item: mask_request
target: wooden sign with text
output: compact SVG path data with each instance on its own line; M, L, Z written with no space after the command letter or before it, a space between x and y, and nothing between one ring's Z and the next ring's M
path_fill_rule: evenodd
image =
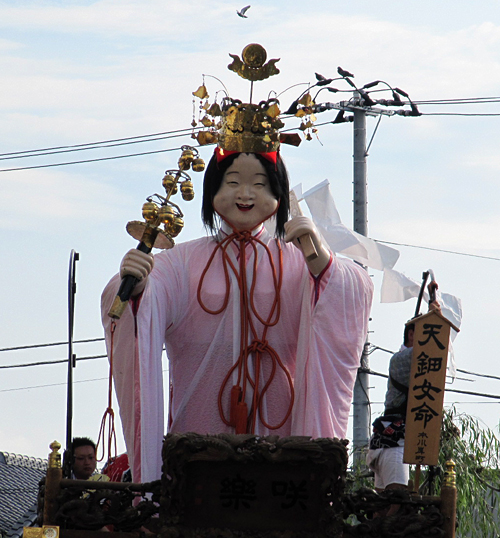
M448 353L450 329L459 330L441 314L436 311L432 311L411 321L415 323L414 341L409 385L405 435L404 458L404 463L423 465L437 465L438 461L443 410L443 405Z

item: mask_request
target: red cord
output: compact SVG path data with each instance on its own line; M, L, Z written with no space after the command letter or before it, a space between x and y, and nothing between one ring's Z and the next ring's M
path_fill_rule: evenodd
M113 360L114 334L116 327L116 321L111 321L111 338L109 360L110 366L109 370L108 389L108 406L104 413L101 423L96 449L97 452L101 443L104 445L106 434L106 425L108 422L107 435L107 462L113 457L117 457L117 445L114 421L114 411L112 407L112 396L113 374ZM103 447L102 457L97 461L103 461L105 455L105 447ZM112 457L112 445L114 449Z
M268 329L278 323L280 316L280 293L282 282L283 264L282 249L277 241L279 266L277 272L271 252L267 245L247 231L235 231L216 245L202 273L197 292L198 301L202 309L209 314L216 315L224 311L228 305L230 288L229 268L236 276L240 293L240 314L241 320L240 353L237 361L228 371L219 390L218 399L218 406L221 419L225 424L236 428L236 433L254 432L257 416L265 427L271 430L280 429L290 417L294 401L293 381L289 372L277 353L266 340ZM263 419L263 398L272 383L278 367L285 373L290 391L290 402L285 416L274 426ZM258 313L254 300L257 277L257 243L264 248L273 273L274 301L266 319ZM205 277L219 249L221 253L225 280L225 292L221 307L211 311L204 303L201 296ZM231 406L229 419L224 411L222 402L224 393L235 369L238 369L237 384L231 388ZM246 260L245 247L252 247L254 252L253 272L249 292L246 276ZM265 355L271 359L271 374L265 382L263 389L259 391L262 361ZM239 256L239 268L235 267L226 251L234 240L238 242ZM252 403L249 416L246 410L245 398L248 386L253 389ZM249 369L249 357L252 353L255 358L255 379L252 379ZM251 314L265 327L259 338ZM250 335L253 340L247 344ZM243 410L246 416L242 418Z

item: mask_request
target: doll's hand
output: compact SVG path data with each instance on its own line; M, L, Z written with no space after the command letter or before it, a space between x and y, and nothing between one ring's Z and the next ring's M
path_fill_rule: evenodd
M120 267L120 277L122 278L128 275L132 275L139 280L132 294L133 296L137 295L143 291L146 284L147 278L154 266L154 258L152 254L148 254L136 249L132 249L123 257Z
M317 276L326 266L330 259L330 252L322 245L321 237L315 225L308 217L302 216L297 216L285 223L285 242L292 242L297 248L301 249L299 238L304 235L309 235L311 238L318 254L318 257L311 261L306 261L310 271Z
M321 248L321 239L317 230L313 222L308 217L302 216L296 216L285 223L284 227L285 231L285 242L292 242L298 248L300 248L300 243L298 238L306 234L310 235L315 245L316 249Z

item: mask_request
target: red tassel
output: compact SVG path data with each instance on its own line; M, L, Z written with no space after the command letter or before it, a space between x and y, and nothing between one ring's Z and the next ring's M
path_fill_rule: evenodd
M236 425L236 421L237 405L241 401L242 393L242 388L236 385L232 387L230 395L230 414L229 418L230 426L235 427Z
M246 402L238 402L235 413L235 433L240 434L247 433L248 414L248 410Z

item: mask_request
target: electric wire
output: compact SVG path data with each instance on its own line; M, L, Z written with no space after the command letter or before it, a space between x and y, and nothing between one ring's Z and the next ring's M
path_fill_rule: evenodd
M479 377L500 380L500 376L497 376L489 374L483 374L462 369L457 368L456 371L462 373ZM392 355L396 352L372 344L367 354L370 355L377 350L383 351ZM460 378L460 380L469 381L468 379ZM384 373L379 375L385 375Z
M491 260L496 261L500 261L500 258L461 252L442 249L424 246L407 244L386 241L375 239L371 239L378 243L400 246L415 248L440 252L451 254L466 256L471 257Z
M68 359L67 358L63 359L59 359L43 361L29 363L25 363L12 365L4 365L0 366L0 369L11 369L27 367L46 365L51 365L55 364L68 363ZM107 358L107 355L97 355L81 357L76 357L75 360L76 362L103 358Z
M40 385L33 386L27 387L19 387L7 389L0 389L0 393L34 389L43 388L62 386L66 386L68 382L59 382L61 383L56 383ZM74 384L78 384L90 382L103 381L109 381L109 377L104 377L100 378L88 379L85 380L73 381ZM168 372L168 369L163 369L162 373Z
M51 360L17 364L5 365L0 366L0 369L10 369L37 366L58 364L67 363L67 359L55 359ZM472 395L495 399L500 399L500 396L483 393L468 391L462 391L458 389L444 389L447 391L461 394ZM68 342L55 342L57 343L41 344L26 346L19 346L12 348L4 348L0 351L10 350L29 349L40 347L63 345ZM460 369L456 369L459 372L475 376L500 380L499 376L478 373ZM359 371L375 376L382 377L387 379L389 375L366 368L360 367ZM76 357L76 361L81 361L107 358L106 354L96 355L80 357ZM368 356L376 350L380 350L392 354L395 352L375 345L371 345L367 351ZM101 341L105 339L96 337L95 339L90 339L75 341L75 343L83 343ZM24 388L36 388L53 385L43 385L35 387L25 387L17 389L12 389L0 390L0 392L5 392L11 390L21 390ZM365 387L361 387L367 396ZM467 379L460 379L464 381L471 381Z
M7 160L59 154L85 150L98 149L141 143L186 136L196 130L200 131L201 127L197 127L156 133L145 135L112 139L102 141L29 150L4 153L0 153L0 160ZM174 148L100 158L32 166L0 169L0 172L6 172L64 166L134 157L177 150L181 148ZM444 105L500 103L500 97L479 97L477 98L465 98L412 101L416 105ZM421 112L421 115L480 116L500 116L500 113L487 113ZM405 105L412 105L410 101L401 103ZM373 92L387 91L389 90L373 90ZM328 124L333 122L326 122L315 126Z
M496 399L500 401L500 395L496 395L484 393L475 392L471 391L465 391L456 389L444 388L445 392L450 392L468 395L478 396L487 398ZM371 370L370 368L359 368L358 371L372 375L388 379L390 377L386 374L385 374Z
M480 374L461 369L457 369L458 372L476 376L481 377L493 379L498 380L500 380L500 376L491 375L485 374Z
M106 161L131 157L141 156L162 153L180 150L182 148L178 147L176 148L171 148L138 153L115 156L110 157L106 157L84 160L49 164L43 165L39 165L24 167L12 168L4 169L0 169L0 172L7 172L25 170L39 169L46 168L63 166L93 162Z
M461 98L426 100L417 100L413 101L414 104L419 105L424 105L447 104L479 104L496 103L500 103L500 99L499 95L494 97L488 97L466 98Z
M38 348L49 347L64 345L68 345L67 340L62 342L57 342L41 344L37 344L20 346L3 348L0 348L0 352L7 351L21 350ZM81 340L77 340L73 341L73 344L80 343L86 343L93 342L104 341L103 337L98 338L86 339Z
M31 166L0 169L0 172L8 172L57 167L78 164L83 164L87 163L112 160L140 156L181 150L180 146L175 148L171 148L159 150L144 152L115 156L81 160L77 161L72 161L60 163L53 163L41 165L35 165ZM321 126L331 123L331 121L322 123L316 125ZM297 129L285 129L281 132L289 132ZM180 136L187 136L187 132L185 135L177 135ZM201 147L200 145L195 147Z
M37 153L16 155L12 156L4 156L0 155L0 161L44 156L49 155L56 155L80 151L84 151L107 148L122 146L155 141L182 137L187 136L188 132L187 133L179 134L159 137L125 142L121 142L104 145L86 145L86 147L82 147L70 149L62 149L54 151L42 151Z
M500 401L500 395L497 395L484 393L445 388L445 392L449 392L492 399ZM34 389L61 386L66 386L65 382L62 383L46 384L27 387L21 387L6 389L0 389L0 393ZM389 375L374 371L369 368L359 368L358 370L361 372L367 373L371 375L385 378ZM76 381L73 383L82 383L100 381L109 379L107 376L102 378L98 378ZM169 370L162 370L163 374ZM374 404L376 402L370 402L370 405ZM66 358L65 360L60 362L67 362ZM91 358L97 358L96 356ZM365 390L364 386L362 390Z
M60 150L72 148L79 148L89 146L104 147L108 144L118 142L154 137L165 135L170 135L178 133L190 133L194 128L188 128L149 134L147 135L139 135L131 137L120 138L88 143L60 146L15 152L5 153L0 153L0 157L30 153L42 152L56 150ZM95 146L97 145L104 145L102 146Z
M495 117L500 116L500 113L452 113L440 112L430 113L422 112L421 115L424 116L457 116L480 117Z

